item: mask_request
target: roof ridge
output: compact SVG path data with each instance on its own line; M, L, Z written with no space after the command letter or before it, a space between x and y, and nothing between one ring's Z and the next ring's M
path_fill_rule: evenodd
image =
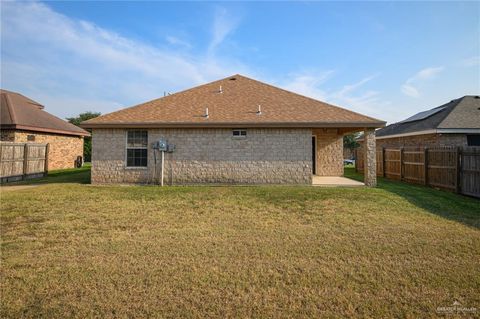
M341 109L345 111L353 113L370 119L379 122L384 122L385 124L385 121L362 114L342 107L318 100L314 98L291 91L285 89L280 87L275 86L271 84L254 79L238 74L236 74L242 77L262 84L271 87L275 89L278 89L288 93L303 97L316 102L322 103L331 107Z
M447 110L445 115L443 119L438 123L437 128L440 127L443 122L448 118L451 113L460 103L465 97L465 96L462 97L457 99L450 102L448 103L452 103L454 101L456 102L451 106L450 110ZM447 106L446 108L448 108Z
M18 92L8 90L4 89L0 89L2 92L3 90L2 94L6 94L8 96L12 94L18 95L19 96L23 98L27 101L27 103L39 106L40 110L44 108L44 105Z
M16 117L14 109L12 106L12 104L8 93L3 93L7 107L9 111L9 115L12 122L12 123L16 123Z

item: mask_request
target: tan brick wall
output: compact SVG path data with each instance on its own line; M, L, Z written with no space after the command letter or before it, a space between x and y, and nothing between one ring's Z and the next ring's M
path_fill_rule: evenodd
M15 140L15 131L11 130L1 130L0 133L0 141L10 142L14 142Z
M125 168L126 142L126 130L120 129L94 129L92 143L92 183L150 183L157 181L161 167L158 160L157 173L154 177L154 163L152 143L162 137L166 138L168 142L177 145L174 153L165 154L165 184L204 184L208 183L243 184L310 184L312 178L311 129L247 129L247 138L243 139L232 138L232 129L149 129L148 134L148 167L144 169Z
M7 141L23 143L27 142L27 135L34 135L35 137L34 143L50 143L48 160L49 162L48 169L51 170L69 168L73 168L77 156L83 156L83 137L43 133L23 131L2 131L1 136L2 141Z
M366 186L373 187L377 186L376 169L377 165L376 160L376 146L375 129L366 129L364 132L363 155L364 156L363 160L364 164L364 182Z
M316 136L317 144L317 152L316 175L323 176L343 176L343 135L339 134L337 129L316 129L311 132Z
M385 139L377 139L377 148L388 147L432 147L439 146L437 147L450 146L467 146L467 139L465 134L424 134L426 135L409 136L393 138Z

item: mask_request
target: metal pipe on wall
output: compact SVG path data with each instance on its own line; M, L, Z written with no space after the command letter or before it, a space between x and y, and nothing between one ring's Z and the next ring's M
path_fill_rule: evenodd
M164 153L166 152L162 151L161 152L161 185L163 188L164 184Z

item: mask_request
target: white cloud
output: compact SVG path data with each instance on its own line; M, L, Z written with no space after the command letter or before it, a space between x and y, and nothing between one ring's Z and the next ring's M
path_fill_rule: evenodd
M192 47L190 43L177 37L168 35L170 36L166 36L166 38L165 38L169 44L173 45L180 46L187 48L191 48Z
M326 89L325 86L329 80L333 77L335 71L328 71L324 72L309 72L293 74L287 80L279 85L288 90L301 94L352 110L364 114L379 118L384 118L384 108L391 103L380 98L380 94L378 91L364 88L367 83L379 76L379 74L370 75L363 78L354 83L345 85L340 88L332 89Z
M420 95L419 91L413 86L407 83L406 83L402 85L402 92L406 95L412 97L419 97Z
M306 72L308 73L299 73L290 75L290 77L285 83L281 84L282 87L290 91L310 97L321 100L325 100L326 96L326 92L319 87L334 74L333 70L328 71L316 73Z
M401 90L405 95L412 97L418 97L421 95L418 86L420 86L427 80L435 78L438 74L444 70L444 67L430 67L421 70L411 77L402 85Z
M460 63L460 65L466 67L471 67L480 65L480 56L474 56L469 58L463 59Z
M228 35L234 31L238 25L240 19L229 14L229 13L225 8L217 7L215 13L213 26L212 31L212 39L209 45L208 49L209 55L214 55L217 48L224 41Z
M174 48L162 49L137 41L132 40L87 21L72 19L56 12L43 3L33 2L3 2L2 7L2 49L1 70L2 86L7 89L17 90L45 104L49 111L62 117L75 115L83 111L100 109L104 112L112 111L118 108L162 96L164 91L172 92L208 81L240 72L250 74L248 68L240 62L223 57L210 58L207 52L188 55L183 51L176 51L180 40L173 37L169 38ZM229 14L225 9L219 9L215 15L214 32L211 48L217 47L234 27L227 24ZM222 26L227 25L226 31L220 32Z

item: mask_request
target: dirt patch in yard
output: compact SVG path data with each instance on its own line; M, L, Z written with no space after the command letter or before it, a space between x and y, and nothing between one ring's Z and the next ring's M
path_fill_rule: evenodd
M1 192L16 191L21 190L34 188L39 186L41 185L14 185L12 186L0 186L0 194Z

